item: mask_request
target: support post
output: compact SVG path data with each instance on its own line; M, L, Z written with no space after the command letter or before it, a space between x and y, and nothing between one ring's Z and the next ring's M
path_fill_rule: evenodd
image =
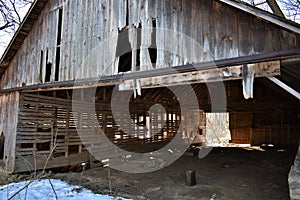
M195 171L188 171L186 172L187 184L188 186L192 186L196 185L196 176Z

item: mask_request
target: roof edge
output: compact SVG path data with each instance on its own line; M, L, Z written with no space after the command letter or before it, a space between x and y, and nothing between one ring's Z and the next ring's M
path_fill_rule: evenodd
M23 20L19 26L17 30L14 34L8 45L2 55L0 61L0 67L5 68L5 66L3 66L3 63L5 63L6 59L9 59L8 54L12 46L15 42L16 38L17 38L24 27L24 26L28 21L29 16L31 16L33 12L32 12L33 10L38 8L38 5L42 5L42 8L41 8L39 13L37 17L38 18L44 7L48 2L50 0L35 0L30 7ZM21 44L20 46L22 45L25 39L25 37ZM36 20L37 19L34 19L34 23ZM1 75L0 77L1 79Z
M297 23L287 19L280 17L276 15L263 10L252 6L242 2L235 0L216 0L218 1L236 8L240 10L248 13L255 16L270 22L295 33L300 34L300 24Z

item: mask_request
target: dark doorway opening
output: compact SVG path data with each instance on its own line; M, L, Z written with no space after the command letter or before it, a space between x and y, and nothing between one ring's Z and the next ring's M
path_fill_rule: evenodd
M63 8L59 9L58 20L58 28L57 43L56 54L55 77L55 81L59 81L59 75L60 65L60 61L61 51L60 53L61 48L60 48L62 36L62 29L63 13L63 9L61 9Z
M50 62L48 62L48 49L46 52L46 63L47 61L46 66L45 81L46 82L50 82L51 81L51 77L52 63Z

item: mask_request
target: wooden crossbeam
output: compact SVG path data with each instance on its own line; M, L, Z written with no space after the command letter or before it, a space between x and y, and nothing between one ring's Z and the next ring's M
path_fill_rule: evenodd
M268 79L285 90L289 93L291 94L300 100L300 93L289 86L278 79L274 77L268 77Z
M149 77L138 79L140 83L142 88L150 88L170 86L181 85L186 84L205 83L223 81L235 80L242 79L243 71L243 65L234 66L222 68L217 68L208 70L179 73L168 75L157 76L153 77ZM280 61L273 61L271 62L266 62L258 63L254 64L255 73L255 77L266 77L280 75ZM130 90L134 89L134 80L126 80L118 86L120 90Z
M170 75L178 72L183 73L185 72L200 71L218 68L223 68L227 66L231 66L254 63L272 61L277 60L286 59L290 57L298 56L300 51L299 49L295 49L291 50L285 50L280 52L276 52L263 54L246 56L228 59L215 61L216 62L207 62L190 65L177 66L170 68L164 68L147 71L142 71L134 72L126 74L120 74L112 76L108 76L91 78L85 79L54 82L38 84L19 87L2 89L0 91L0 95L11 92L16 91L41 91L58 90L62 90L78 88L97 87L102 86L117 85L125 80L140 79L140 78L153 77L163 75Z

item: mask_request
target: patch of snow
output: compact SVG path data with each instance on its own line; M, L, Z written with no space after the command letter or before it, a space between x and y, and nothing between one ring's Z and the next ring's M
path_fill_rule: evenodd
M11 198L15 194L20 190L30 183L30 185L26 188L17 194L12 200L56 200L55 194L52 189L51 185L48 179L44 179L40 180L36 180L31 183L29 181L25 181L17 183L13 183L6 185L0 187L0 199L2 200ZM72 200L76 199L85 200L126 200L123 198L117 197L113 197L106 195L95 194L90 190L84 188L80 186L70 185L63 181L59 180L51 179L51 184L52 182L54 188L57 195L58 200Z

